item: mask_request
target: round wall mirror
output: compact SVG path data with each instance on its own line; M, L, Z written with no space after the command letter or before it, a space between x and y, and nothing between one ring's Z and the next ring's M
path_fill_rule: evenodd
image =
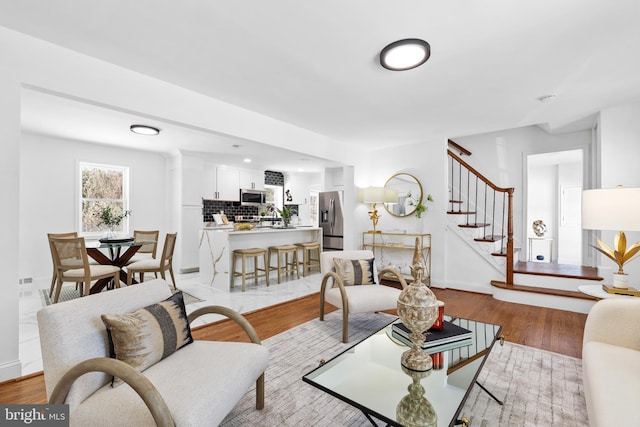
M385 189L392 189L398 192L398 204L384 203L385 209L392 215L402 217L413 215L415 212L417 203L423 200L423 191L420 181L414 176L407 173L398 173L391 177L385 184Z

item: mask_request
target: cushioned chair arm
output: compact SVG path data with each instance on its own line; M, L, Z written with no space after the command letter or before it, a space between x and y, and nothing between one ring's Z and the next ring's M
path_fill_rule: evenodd
M189 323L201 316L207 314L219 314L231 319L241 326L248 336L253 344L262 344L255 330L248 320L239 313L226 307L220 306L207 306L197 309L188 315L188 319Z
M95 372L102 372L119 377L136 391L149 409L157 426L168 427L174 427L175 423L167 405L157 390L147 378L128 364L117 359L105 358L92 358L79 363L67 371L56 385L51 395L49 403L54 404L63 404L71 387L75 380L86 373Z
M585 325L583 342L596 341L624 347L633 349L640 350L640 299L608 299L600 301L593 306L588 315Z
M400 272L400 271L394 268L385 268L379 272L378 275L378 282L380 285L383 275L384 275L388 273L392 274L397 277L400 282L402 289L406 288L407 284L407 283L404 277Z

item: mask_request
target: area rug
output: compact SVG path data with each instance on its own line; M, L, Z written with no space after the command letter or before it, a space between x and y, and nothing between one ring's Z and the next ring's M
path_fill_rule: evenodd
M79 290L76 290L75 286L62 286L59 298L59 302L69 301L80 297ZM53 299L49 297L49 289L40 289L40 293L42 305L45 306L52 304ZM203 300L188 293L183 291L185 305L203 301ZM126 287L126 284L121 286Z
M341 312L332 312L325 317L325 323L316 319L263 341L270 352L270 364L266 372L265 393L265 408L259 412L255 408L255 390L248 392L220 426L227 427L254 426L267 427L286 426L351 427L372 425L360 411L334 397L303 382L301 377L319 365L321 359L327 360L389 323L394 318L384 314L359 314L350 316L350 344L341 343ZM471 420L471 426L493 427L498 426L584 426L587 416L582 387L581 360L566 356L506 342L503 346L496 344L479 377L480 383L505 402L501 407L476 385L473 389L461 413Z

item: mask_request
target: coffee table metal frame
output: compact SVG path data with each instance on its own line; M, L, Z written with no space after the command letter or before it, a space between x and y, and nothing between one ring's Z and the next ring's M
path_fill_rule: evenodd
M395 408L403 396L407 394L407 388L413 379L401 371L400 355L408 348L391 337L391 325L400 319L396 319L383 328L329 360L302 377L303 381L361 410L368 420L374 425L378 425L374 418L383 422L390 426L402 426L396 417ZM501 326L472 320L444 316L450 321L473 331L472 345L439 352L436 348L427 352L437 354L443 365L440 370L436 364L429 375L420 382L425 390L425 396L430 402L438 416L438 426L450 426L464 424L468 420L458 417L474 384L477 384L501 405L503 403L476 380L494 344L498 339L502 344Z

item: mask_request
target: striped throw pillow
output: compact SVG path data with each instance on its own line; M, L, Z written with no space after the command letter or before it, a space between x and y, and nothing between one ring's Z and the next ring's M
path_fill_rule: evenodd
M346 259L334 258L333 261L336 272L343 280L344 285L348 286L353 285L362 285L375 284L373 263L375 258L354 260Z
M182 292L178 291L164 301L143 308L129 314L103 314L101 317L107 329L111 350L111 357L125 362L141 372L193 341L188 321ZM117 386L123 382L118 378L114 378L112 385Z

